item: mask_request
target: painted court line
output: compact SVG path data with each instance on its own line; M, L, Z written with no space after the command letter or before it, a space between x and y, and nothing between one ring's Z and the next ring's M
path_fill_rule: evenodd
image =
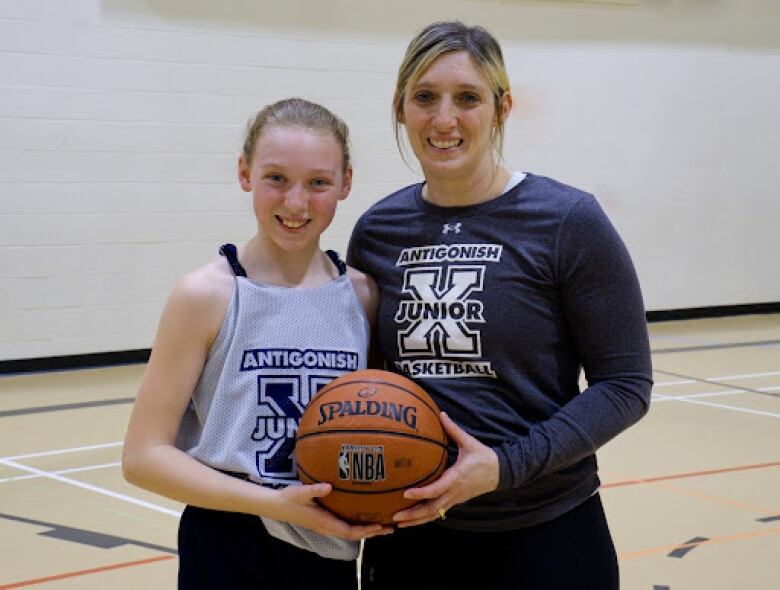
M737 406L733 406L702 401L700 400L688 399L684 398L675 401L693 404L700 405L722 409L738 412L774 418L780 418L780 414L776 413L754 410Z
M720 537L716 537L703 541L683 545L675 544L668 545L642 550L627 552L622 552L618 554L618 559L621 561L665 553L678 550L706 545L746 540L771 535L780 534L780 528L773 528L764 530L733 534Z
M707 345L679 347L678 348L658 349L651 350L652 355L659 354L679 353L688 352L703 352L713 350L723 350L733 348L755 347L774 346L780 344L780 340L768 340L766 341L742 342Z
M98 465L94 465L72 468L50 472L55 475L60 475L70 473L84 472L88 471L121 466L121 462L113 462L115 463L110 463ZM0 483L33 479L38 479L44 476L39 475L30 474L29 475L17 476L8 478L0 479Z
M740 389L728 389L726 390L721 390L710 392L704 392L695 394L675 395L666 394L659 397L659 401L682 401L690 399L695 399L701 397L713 397L735 395L749 393Z
M654 388L690 384L696 383L700 381L717 382L729 380L736 380L780 375L780 371L773 371L771 372L766 372L730 375L714 377L704 378L700 380L689 379L674 381L659 382L654 385Z
M32 458L71 453L109 448L113 447L122 446L124 442L118 441L120 442L115 442L96 445L59 449L28 454L5 457L1 460L14 460Z
M121 398L117 399L102 400L64 404L13 409L0 411L0 418L53 412L101 407L116 405L123 405L133 403L135 398Z
M659 400L675 400L682 401L707 397L714 397L746 394L753 393L753 391L742 389L727 389L716 391L677 395L663 394L659 394ZM755 392L768 393L780 390L780 386L770 386L756 389Z
M677 479L681 479L711 475L715 475L749 470L780 467L780 461L765 463L730 467L718 469L667 475L650 478L635 479L603 484L601 488L609 488L620 487L665 481Z
M0 590L7 590L40 584L70 578L91 574L105 572L130 567L173 559L177 556L169 555L164 555L145 559L108 565L95 568L80 570L72 572L67 572L50 576L6 584L0 586Z
M701 405L737 412L764 416L774 418L780 418L780 414L776 413L744 408L740 406L720 404L702 401L697 398L704 397L713 397L731 395L743 395L751 392L741 390L726 390L718 392L710 392L680 396L656 394L652 394L652 403L665 402L677 402ZM770 389L780 389L777 386ZM762 388L766 390L771 388Z
M133 504L140 506L178 518L181 513L177 511L172 510L141 500L103 488L73 479L21 464L9 459L0 459L0 464L4 464L11 467L63 483L91 491Z

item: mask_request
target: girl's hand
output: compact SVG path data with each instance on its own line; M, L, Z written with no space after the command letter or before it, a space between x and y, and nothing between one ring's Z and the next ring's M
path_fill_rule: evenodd
M400 528L422 524L441 518L446 518L446 511L453 506L485 493L495 490L499 481L499 467L498 458L495 452L462 429L443 412L441 412L441 421L446 433L458 444L458 454L456 462L442 474L438 480L424 487L408 489L404 494L404 498L420 500L419 504L395 514L394 519Z
M377 524L367 525L352 525L342 520L315 502L315 498L327 496L331 492L332 486L328 483L319 483L311 485L292 485L277 491L280 500L279 515L273 517L287 522L305 527L322 534L349 540L358 540L391 533L394 529Z

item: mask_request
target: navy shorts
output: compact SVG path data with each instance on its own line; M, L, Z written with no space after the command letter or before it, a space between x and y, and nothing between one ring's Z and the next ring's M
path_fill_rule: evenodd
M179 528L179 590L259 589L290 590L312 589L335 590L351 590L357 588L356 562L328 559L270 536L258 516L210 510L187 506L181 518Z
M451 588L553 590L616 590L620 587L616 554L599 495L594 495L579 506L552 521L517 530L494 532L471 532L449 529L433 523L399 530L393 534L366 540L363 556L362 590L378 590Z

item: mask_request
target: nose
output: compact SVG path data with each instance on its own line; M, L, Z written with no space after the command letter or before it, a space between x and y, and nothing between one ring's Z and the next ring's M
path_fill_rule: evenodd
M457 110L456 106L450 97L444 96L438 103L433 119L433 125L436 130L441 132L450 131L457 125Z
M285 195L284 204L286 209L293 214L302 215L307 213L309 198L309 193L306 188L299 185L294 185Z

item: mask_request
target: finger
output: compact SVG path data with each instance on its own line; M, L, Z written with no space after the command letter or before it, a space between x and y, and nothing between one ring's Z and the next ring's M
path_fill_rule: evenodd
M425 521L434 520L439 517L439 509L448 507L454 504L450 495L444 495L433 501L427 501L398 512L393 515L393 520L397 523L420 520Z
M317 498L323 497L329 494L332 488L331 484L327 483L320 483L316 484L295 486L288 486L285 491L295 502L307 502Z
M441 416L441 422L446 432L456 443L460 447L464 447L476 440L464 430L447 415L443 410L440 414Z
M394 528L380 525L350 525L339 520L338 526L334 527L334 536L352 540L357 540L394 533Z
M382 536L391 534L395 532L395 527L381 527L381 528L373 532L361 534L360 539L366 539L378 536Z
M457 474L454 469L450 468L445 471L439 479L426 486L414 488L410 488L405 491L403 495L405 499L424 500L438 498L448 491L457 481Z
M441 512L437 509L433 514L428 511L422 515L418 515L414 518L405 519L401 521L396 522L396 526L399 528L406 528L432 522L441 519Z
M397 523L397 527L400 529L407 528L424 524L434 521L436 519L430 518L423 519L418 519L410 521L405 521Z

